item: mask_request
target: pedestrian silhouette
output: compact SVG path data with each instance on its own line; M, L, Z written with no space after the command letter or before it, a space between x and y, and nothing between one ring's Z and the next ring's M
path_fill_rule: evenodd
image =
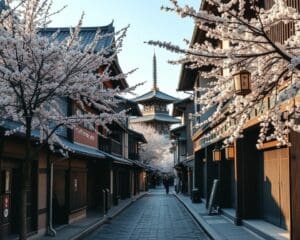
M167 175L165 175L163 180L163 184L165 188L166 192L167 195L169 192L169 179Z

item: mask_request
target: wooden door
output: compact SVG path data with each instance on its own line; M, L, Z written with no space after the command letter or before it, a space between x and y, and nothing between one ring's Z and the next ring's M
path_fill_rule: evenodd
M287 148L281 150L280 153L280 200L281 212L281 216L280 221L281 219L280 225L282 228L290 230L290 194L289 167L289 152Z
M88 196L87 194L88 210L93 210L101 206L99 205L101 200L102 190L98 184L97 174L97 170L98 170L94 163L90 163L90 164L88 167L88 172L87 176L88 176L87 182L88 180L87 188Z
M2 171L3 178L3 191L2 189L3 196L2 200L6 202L8 207L5 214L5 212L3 212L4 215L2 221L8 226L7 233L19 233L19 215L21 178L20 175L21 173L19 168L7 168ZM32 177L29 188L27 192L27 200L26 204L27 208L27 232L31 232L35 230L36 226L36 192L34 187L36 187L35 176L35 168L33 165ZM1 204L7 205L5 204L1 202Z
M264 209L263 214L265 219L275 225L280 226L280 206L279 183L279 166L278 151L276 150L270 150L265 152L264 153L264 171L263 194L263 201L264 199L263 205Z
M203 171L202 178L202 184L203 194L203 198L207 198L208 195L207 190L207 172L206 170L207 166L207 162L204 162L202 166L203 167L202 170Z
M0 239L8 234L17 233L19 232L19 217L20 195L19 197L20 189L20 178L18 168L6 168L1 171L2 182L1 185L1 204L0 229L1 233Z
M70 171L69 195L70 196L69 201L70 211L76 211L79 209L86 208L87 206L87 170L84 168L72 168Z
M289 179L289 165L288 148L281 148L283 149L268 150L264 152L264 170L263 193L263 217L268 221L273 224L285 229L289 229L290 221L290 207L289 200L290 202Z
M122 169L119 173L119 179L120 191L120 195L121 199L125 199L129 197L130 195L129 185L130 179L129 171L123 170Z
M236 178L234 170L234 161L236 160L232 161L234 160L230 161L229 165L230 165L229 169L230 173L230 190L231 206L232 208L236 208Z
M55 169L54 173L53 184L53 220L55 225L65 224L68 222L67 215L67 207L66 196L67 192L66 185L66 178L67 180L66 171L63 169Z
M16 173L18 172L13 169L6 169L2 171L3 182L2 186L3 190L2 189L3 196L1 204L3 208L2 207L1 215L2 219L2 223L7 224L7 233L18 233L19 225L18 217L19 211L18 212L19 202L19 196L20 182L16 180L18 179ZM8 213L8 218L4 218L4 195L8 200L9 204Z

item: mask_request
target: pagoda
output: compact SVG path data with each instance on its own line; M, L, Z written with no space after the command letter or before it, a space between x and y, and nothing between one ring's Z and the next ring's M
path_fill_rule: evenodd
M153 88L148 92L132 100L143 106L142 115L144 116L130 119L130 124L140 124L153 127L161 134L169 134L170 125L173 124L180 123L180 120L170 115L168 110L167 105L171 104L178 99L167 94L159 90L157 83L157 67L156 56L154 52L153 61Z

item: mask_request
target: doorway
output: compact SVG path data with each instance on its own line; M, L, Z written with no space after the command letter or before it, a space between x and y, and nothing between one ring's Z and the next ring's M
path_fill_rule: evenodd
M263 218L267 221L275 225L284 229L290 229L290 201L289 178L289 153L288 148L283 148L279 149L265 150L263 156L264 156L263 165L264 163L263 186Z
M55 169L54 173L53 182L53 221L54 225L58 225L67 224L68 222L68 214L67 210L68 208L66 195L67 197L67 188L66 184L68 176L67 173L68 172L64 169Z

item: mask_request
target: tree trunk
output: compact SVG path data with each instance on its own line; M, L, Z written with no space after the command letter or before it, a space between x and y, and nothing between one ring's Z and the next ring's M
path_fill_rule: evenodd
M31 118L26 118L26 127L25 148L25 154L24 159L21 165L21 169L20 200L20 211L19 215L20 225L20 231L19 235L21 240L25 240L27 237L27 193L30 187L31 169L31 161L32 163L31 156Z

